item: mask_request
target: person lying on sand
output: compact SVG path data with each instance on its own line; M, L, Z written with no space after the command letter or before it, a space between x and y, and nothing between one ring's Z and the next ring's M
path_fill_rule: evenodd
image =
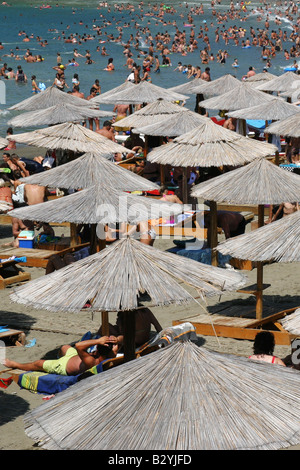
M28 363L19 363L15 361L7 359L3 359L3 363L6 367L20 369L26 371L39 371L52 374L65 375L77 375L82 373L106 359L115 357L117 353L118 347L117 337L113 337L103 336L97 339L87 340L76 343L74 347L67 345L62 346L60 350L60 358L53 360L45 360L41 359ZM87 349L97 345L95 352L87 353Z

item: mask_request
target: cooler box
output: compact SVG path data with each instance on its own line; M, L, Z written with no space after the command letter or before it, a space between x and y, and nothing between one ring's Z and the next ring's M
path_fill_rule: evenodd
M22 248L34 248L34 231L21 231L18 237L19 243L19 247Z

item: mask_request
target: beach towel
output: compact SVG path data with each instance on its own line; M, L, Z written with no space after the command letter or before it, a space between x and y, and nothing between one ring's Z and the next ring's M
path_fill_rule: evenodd
M108 360L104 360L98 365L93 367L87 371L83 374L79 374L75 376L66 376L55 374L50 374L43 372L38 372L34 371L30 372L25 372L21 374L18 379L18 384L20 388L29 390L34 393L39 393L53 395L51 394L56 394L66 389L80 380L82 375L94 375L103 372L103 364Z

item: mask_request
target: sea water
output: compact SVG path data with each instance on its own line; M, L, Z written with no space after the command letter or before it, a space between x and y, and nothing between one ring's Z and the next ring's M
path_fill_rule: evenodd
M37 83L44 83L47 88L52 85L56 73L53 67L57 65L57 53L61 54L63 65L73 58L73 52L75 48L83 55L89 50L94 63L87 65L84 58L77 58L78 67L68 66L65 71L66 81L71 90L72 85L71 81L74 73L79 75L80 91L88 96L95 79L99 79L103 93L123 83L129 74L129 70L125 66L126 58L123 53L124 45L131 34L135 35L138 29L140 33L140 50L147 51L148 47L143 29L148 26L154 38L156 33L168 31L173 39L176 29L172 23L176 20L177 28L189 37L191 27L187 25L187 16L191 6L203 4L204 14L193 17L195 36L198 41L198 49L184 56L179 53L169 54L173 66L162 68L159 74L151 73L152 84L168 88L187 82L187 75L174 70L179 61L186 65L200 66L202 71L206 66L210 66L211 78L215 79L227 73L231 73L240 79L247 73L249 66L253 66L257 73L262 72L265 64L261 57L261 47L243 48L232 44L226 45L221 37L219 42L215 44L215 31L217 27L222 29L232 26L242 27L246 30L245 39L249 36L250 25L255 29L264 27L264 19L269 15L270 31L278 29L274 21L276 16L272 10L264 10L262 22L257 22L259 2L248 2L247 11L240 19L229 20L224 24L218 24L212 13L211 1L188 3L176 1L169 4L176 8L176 14L165 13L164 19L166 23L157 22L156 16L150 16L150 6L158 2L144 1L142 16L138 1L129 2L134 6L134 10L119 10L114 8L115 2L107 2L112 11L99 6L99 2L94 0L82 1L77 0L49 1L50 8L41 8L44 2L35 0L15 2L11 0L8 6L1 4L0 9L1 26L0 41L4 47L0 53L0 64L5 63L15 71L20 64L28 78L27 84L19 84L12 80L4 80L6 91L6 103L0 105L0 136L5 137L8 121L17 114L8 110L9 107L32 95L31 84L31 76L35 74ZM208 65L201 64L199 52L205 45L202 39L197 39L199 29L208 24L211 50L215 58L219 49L227 50L228 57L224 65L211 60ZM284 68L292 64L293 60L285 61L282 51L271 59L272 66L268 71L278 76L284 72ZM72 34L92 35L95 40L88 40L80 44L65 43L60 37L63 31L67 37ZM123 27L122 42L108 42L105 33L119 36L116 27L129 23L130 27ZM28 48L34 56L40 54L43 58L43 62L27 63L23 57ZM291 21L282 17L281 29L289 35L293 29ZM222 0L221 4L217 4L213 7L219 11L227 11L229 7L229 0ZM111 72L104 71L109 57L114 59L115 71ZM133 58L138 64L142 64L143 56L138 57L138 53L132 46ZM195 97L191 96L185 106L194 110ZM23 59L18 61L6 56L11 50ZM28 42L23 42L24 36L18 33L22 31L34 37ZM109 56L103 56L96 50L97 46L101 49L104 45ZM47 47L41 47L35 38L38 36L47 43ZM94 26L102 27L102 36L97 36ZM13 129L15 133L33 130L34 128ZM101 109L113 110L113 105L101 105ZM240 66L233 69L232 64L236 57ZM283 48L289 50L292 42L283 43Z

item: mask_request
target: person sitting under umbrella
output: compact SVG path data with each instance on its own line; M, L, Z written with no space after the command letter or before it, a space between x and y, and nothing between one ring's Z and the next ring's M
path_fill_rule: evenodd
M262 331L256 334L253 349L254 354L248 357L250 359L264 361L269 363L282 365L285 366L285 363L279 358L273 355L275 344L274 336L272 332L268 331Z

